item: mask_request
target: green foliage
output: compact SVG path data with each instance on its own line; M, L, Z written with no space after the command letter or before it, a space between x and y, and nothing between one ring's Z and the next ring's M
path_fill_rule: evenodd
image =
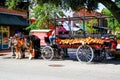
M95 30L92 26L95 25L99 24L98 23L97 19L93 19L88 22L90 23L86 23L87 28L86 31L88 31L90 33L96 32L96 28Z
M64 15L61 8L59 7L57 7L53 4L44 3L44 4L39 5L39 4L34 7L33 10L33 14L29 16L31 17L35 17L36 21L36 22L30 25L27 29L45 29L49 29L49 21L53 23L55 23L54 20L53 20L57 13L61 15ZM36 25L36 28L35 27Z
M120 8L120 1L115 3L117 4L116 5Z
M113 29L114 31L116 28L120 28L120 25L116 19L117 18L112 17L114 18L106 18L108 25L108 27ZM114 16L112 14L108 9L104 8L102 12L104 14L110 16Z
M98 2L99 4L98 0L33 0L32 4L33 2L33 5L36 1L37 3L37 4L41 5L45 3L52 4L56 5L58 7L62 7L64 9L68 9L70 7L73 9L71 10L76 10L74 11L79 10L82 8L86 6L88 9L89 10L93 10L98 9ZM9 2L8 0L6 4L10 7L8 8L12 8L15 9L16 7L19 3L20 2L23 0L9 0Z
M74 10L77 11L75 10L80 10L81 8L86 7L89 9L87 10L94 10L98 9L98 3L105 3L104 7L105 6L107 5L107 7L112 8L110 7L114 5L110 4L107 3L112 3L116 5L120 8L120 1L116 2L116 3L111 0L109 0L109 2L106 0L33 0L32 4L33 3L37 2L37 4L41 5L45 3L50 3L56 5L57 7L61 7L65 9L68 9L68 7L71 7L73 11ZM15 8L16 5L19 5L17 4L23 0L9 0L8 2L7 0L7 5L11 8Z
M66 9L66 10L70 7L72 8L70 9L77 11L75 10L79 10L84 7L85 7L89 10L94 10L98 9L98 3L101 3L109 9L119 22L120 24L120 18L117 16L120 16L120 1L116 2L115 2L112 0L107 1L109 0L33 0L32 4L33 2L33 5L36 1L37 3L37 4L42 6L43 8L40 12L43 10L45 10L45 6L44 8L43 4L49 4L54 5L50 7L52 7L56 6L57 8L60 7ZM8 0L8 2L6 3L9 7L10 8L16 8L16 6L20 3L18 2L22 0ZM48 12L48 9L50 9L52 13L53 12L55 11L51 10L52 9L54 8L47 8L46 8L46 12ZM117 24L115 20L114 25L117 25L118 21ZM37 16L41 13L37 13L36 16ZM44 13L43 11L42 14ZM48 14L49 14L49 13L45 13ZM113 10L114 9L116 10Z
M119 30L117 34L117 39L119 39L120 41L120 35Z
M29 2L23 2L23 0L6 0L6 1L5 5L8 6L9 9L13 9L17 10L26 11L28 10Z
M118 39L120 40L120 35L118 35L117 38Z
M9 9L16 9L16 7L20 1L21 0L10 0L6 2L6 7L7 5Z
M45 21L49 21L48 20L52 22L52 23L56 23L52 20L50 19L53 19L56 15L57 13L63 16L64 15L62 11L62 9L59 5L55 5L55 4L61 4L61 1L59 0L57 0L57 3L56 2L56 0L55 1L53 0L49 0L47 3L46 0L33 0L29 5L33 12L31 13L29 18L34 17L36 20L36 22L32 24L28 27L26 28L29 29L48 29L49 27L49 23ZM20 3L21 2L23 1L21 0L10 0L6 2L6 5L9 6L10 9L17 9L17 7ZM34 2L37 2L37 5L35 6L32 5L36 3ZM51 3L49 2L51 1Z

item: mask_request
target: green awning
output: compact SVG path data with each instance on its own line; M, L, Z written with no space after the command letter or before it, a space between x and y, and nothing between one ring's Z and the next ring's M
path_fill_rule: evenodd
M4 25L15 26L28 26L29 25L28 21L21 16L17 15L13 15L9 14L0 13L0 25Z

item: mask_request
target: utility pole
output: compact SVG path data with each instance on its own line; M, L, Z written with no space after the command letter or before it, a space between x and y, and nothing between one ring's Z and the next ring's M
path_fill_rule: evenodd
M30 24L29 17L29 12L30 8L29 10L30 1L32 0L23 0L21 1L27 4L27 16L28 24Z

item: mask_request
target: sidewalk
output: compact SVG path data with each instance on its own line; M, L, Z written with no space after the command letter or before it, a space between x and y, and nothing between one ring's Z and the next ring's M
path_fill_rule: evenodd
M12 52L8 49L4 50L0 50L0 56L11 54L10 52Z

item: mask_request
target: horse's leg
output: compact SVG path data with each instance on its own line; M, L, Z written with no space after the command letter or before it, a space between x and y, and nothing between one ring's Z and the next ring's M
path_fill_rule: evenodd
M15 51L16 59L20 58L19 57L19 53L18 48L15 47Z
M15 47L15 51L16 59L21 59L21 49L19 47Z
M23 58L22 57L22 50L20 49L19 53L18 51L19 59Z
M32 55L30 51L29 60L31 60L32 59Z
M22 53L22 58L25 58L25 50L23 50Z
M33 49L34 50L30 50L29 60L30 60L34 57L35 53L35 50Z
M21 53L21 57L24 58L25 58L25 54L26 48L25 46L22 46Z
M21 39L17 41L18 43L18 47L19 45L18 50L18 58L21 59L23 54L23 51L24 39Z
M18 48L16 48L16 59L21 59L21 50Z
M29 52L30 52L29 56L29 60L31 60L35 55L35 50L33 48L33 44L31 40L30 41Z

